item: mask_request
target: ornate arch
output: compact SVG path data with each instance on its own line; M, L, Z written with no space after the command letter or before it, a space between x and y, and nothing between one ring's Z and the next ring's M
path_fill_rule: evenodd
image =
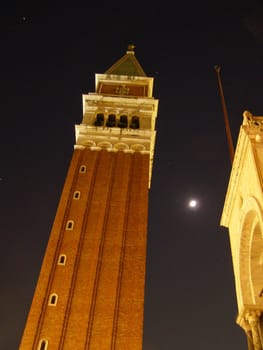
M238 282L239 280L238 297L242 305L263 305L263 222L262 207L256 198L252 196L248 196L243 202L241 210L240 225L240 238L239 257L238 261L239 265L239 271Z

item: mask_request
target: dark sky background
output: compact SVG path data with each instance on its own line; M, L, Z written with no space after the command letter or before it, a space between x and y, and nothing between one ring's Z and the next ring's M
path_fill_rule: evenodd
M57 2L33 5L23 1L2 7L0 13L1 45L0 66L1 76L0 179L1 241L0 270L1 275L0 300L0 350L18 349L47 242L74 145L74 125L82 121L82 94L94 91L95 73L103 73L125 53L129 43L136 44L136 56L147 74L155 78L154 96L160 100L157 124L158 130L150 195L147 270L145 310L144 341L143 350L212 350L247 350L246 339L242 330L235 323L237 312L231 256L227 229L220 227L220 219L231 168L214 65L221 65L221 74L234 143L237 139L243 111L248 110L257 115L263 115L262 83L263 79L263 2L256 0L233 2L224 0L220 2L175 2L161 1L157 3L137 0L129 2L77 1L71 3ZM187 208L189 198L198 198L199 206L194 209Z

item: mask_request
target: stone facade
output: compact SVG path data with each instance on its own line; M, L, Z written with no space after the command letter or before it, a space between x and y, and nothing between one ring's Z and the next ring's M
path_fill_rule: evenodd
M253 116L250 112L246 111L244 115L243 123L240 129L233 165L221 220L221 225L227 227L229 231L235 281L238 309L237 323L244 329L248 338L249 350L259 350L263 349L262 333L263 325L262 321L263 307L263 198L263 128L263 117Z

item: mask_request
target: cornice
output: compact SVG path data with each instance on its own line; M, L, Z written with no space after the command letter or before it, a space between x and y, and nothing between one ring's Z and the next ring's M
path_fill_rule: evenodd
M229 227L229 222L233 208L235 198L237 194L237 189L244 164L246 158L249 150L249 146L253 141L259 142L263 142L263 117L253 116L250 112L246 111L243 114L243 122L241 126L236 148L234 159L231 172L223 210L221 219L220 224L225 227ZM255 164L256 168L257 166L256 162Z

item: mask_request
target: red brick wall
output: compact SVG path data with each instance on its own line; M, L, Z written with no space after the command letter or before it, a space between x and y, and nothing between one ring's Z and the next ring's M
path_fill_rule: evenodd
M148 201L149 156L136 153L132 154L121 152L94 151L86 150L75 150L73 156L48 244L39 279L21 344L20 350L37 349L38 340L45 337L49 342L48 350L62 349L67 350L106 350L110 349L127 350L140 350L142 346L142 335L146 245ZM57 306L48 306L48 299L51 293L58 294ZM65 266L57 265L59 254L65 254L67 258ZM65 230L67 220L74 220L73 230ZM80 191L80 198L76 200L72 199L74 191ZM79 174L80 165L86 165L87 171Z

